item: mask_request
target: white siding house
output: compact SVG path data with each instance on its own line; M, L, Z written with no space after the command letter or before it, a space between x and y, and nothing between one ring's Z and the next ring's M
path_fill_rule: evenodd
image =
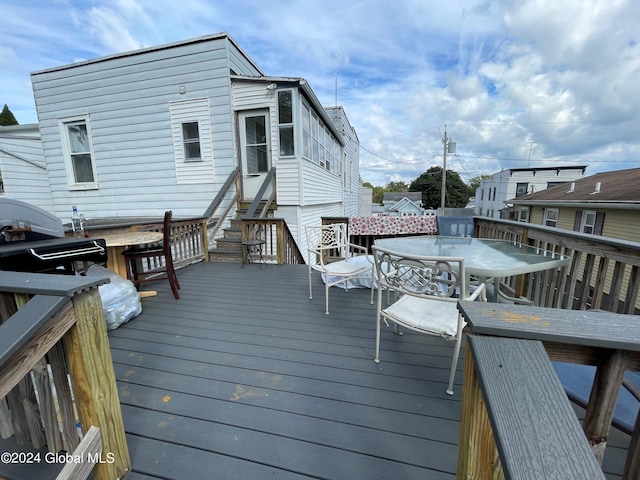
M53 206L47 171L43 153L39 129L37 124L20 125L0 127L0 196L5 196L14 199L28 202L50 212Z
M53 213L62 218L69 217L73 204L88 218L158 216L170 208L176 217L200 216L205 212L232 171L239 166L242 175L241 190L243 199L253 199L271 167L276 167L276 216L285 219L303 249L302 225L319 222L321 216L337 216L357 212L357 188L359 181L357 136L340 107L325 111L304 78L267 77L226 32L168 45L119 54L32 73L32 80L53 200Z
M574 181L585 176L586 166L562 166L560 167L518 168L504 170L493 175L489 178L481 181L480 185L476 190L474 211L475 215L493 218L501 218L501 215L506 216L510 214L511 210L508 206L507 200L539 191L564 183Z

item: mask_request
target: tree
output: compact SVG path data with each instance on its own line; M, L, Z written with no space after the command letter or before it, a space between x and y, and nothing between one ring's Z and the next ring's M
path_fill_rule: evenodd
M442 177L442 167L435 166L430 168L411 183L408 191L417 192L422 192L422 200L424 208L439 208L441 203ZM468 203L469 199L473 193L470 188L462 180L457 172L446 170L446 191L445 206L449 208L464 208Z
M401 181L390 181L385 188L385 192L407 192L409 191L409 187L405 182Z
M385 191L384 187L378 187L374 186L369 182L363 182L363 187L371 188L372 190L372 203L382 205L383 200L383 196Z
M472 195L476 195L475 194L476 189L480 186L481 181L486 179L491 178L491 175L479 175L481 176L476 176L471 178L469 181L469 187L473 193Z
M4 103L4 107L0 113L0 126L4 126L17 125L19 124L12 112L9 109L8 105Z

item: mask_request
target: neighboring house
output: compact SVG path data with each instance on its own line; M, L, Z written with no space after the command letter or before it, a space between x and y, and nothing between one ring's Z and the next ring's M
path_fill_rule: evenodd
M404 197L398 201L394 204L384 210L384 213L388 215L402 216L419 215L425 214L420 205L406 197Z
M515 168L501 171L480 182L480 186L476 189L474 209L475 215L493 218L508 218L511 211L509 200L513 198L537 192L564 183L573 181L584 177L586 166L563 166L559 167Z
M422 206L422 192L385 192L383 195L383 206L389 208L404 198L410 200L417 205Z
M53 200L53 214L69 218L73 204L88 217L161 216L165 210L172 209L176 217L200 216L204 213L233 170L239 166L241 173L241 196L245 201L254 198L269 170L276 166L276 216L286 220L300 247L304 249L303 225L320 223L321 216L342 216L357 213L359 178L358 139L342 107L323 108L307 82L302 78L268 77L228 34L223 33L185 41L119 54L35 72L31 76Z
M52 211L53 205L51 192L49 186L49 179L43 153L39 128L37 124L20 125L0 127L0 196L5 196L17 200L25 201L33 204L48 211Z
M640 238L640 168L599 173L539 192L511 199L516 218L532 223L637 242Z

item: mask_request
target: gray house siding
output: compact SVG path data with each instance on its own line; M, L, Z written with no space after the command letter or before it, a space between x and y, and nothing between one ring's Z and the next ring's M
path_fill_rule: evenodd
M30 203L48 211L52 211L52 198L41 143L40 133L37 124L15 126L0 127L0 176L2 180L3 190L0 195Z
M260 75L259 70L228 37L221 35L94 60L33 73L32 81L54 200L53 213L63 218L70 215L71 205L76 205L87 217L157 215L165 209L172 208L176 216L202 215L230 172L235 166L229 69L249 75ZM201 182L179 181L176 165L170 104L196 99L208 99L211 134L210 158L202 158L213 165L211 173L203 175L202 165L185 165L180 174L184 178L189 177L189 167L193 169L191 177L200 176ZM98 188L93 190L70 190L65 166L60 121L85 115L91 135Z

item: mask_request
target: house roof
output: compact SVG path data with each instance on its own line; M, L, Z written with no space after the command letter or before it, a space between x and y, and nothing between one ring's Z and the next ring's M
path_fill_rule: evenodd
M537 192L511 199L507 203L520 204L538 204L564 206L578 206L586 204L604 204L620 208L631 205L635 206L640 205L640 168L605 172L596 174Z
M586 165L581 165L577 166L561 166L539 167L531 167L511 168L506 171L513 172L525 172L529 171L534 173L540 171L550 171L573 170L580 170L585 171L587 167Z
M423 211L419 204L411 200L405 196L400 200L387 209L390 211L402 211L408 208L419 212Z
M385 192L383 195L383 203L396 202L400 200L405 197L413 202L421 203L422 199L422 192Z
M227 32L213 34L199 37L167 44L140 49L132 51L118 53L93 59L81 61L70 64L54 67L32 72L32 75L34 75L73 68L77 66L107 61L112 59L138 55L150 52L168 49L190 44L202 43L216 40L225 39L236 47L242 54L248 62L250 62L255 69L261 73L263 73L259 67L239 45Z

